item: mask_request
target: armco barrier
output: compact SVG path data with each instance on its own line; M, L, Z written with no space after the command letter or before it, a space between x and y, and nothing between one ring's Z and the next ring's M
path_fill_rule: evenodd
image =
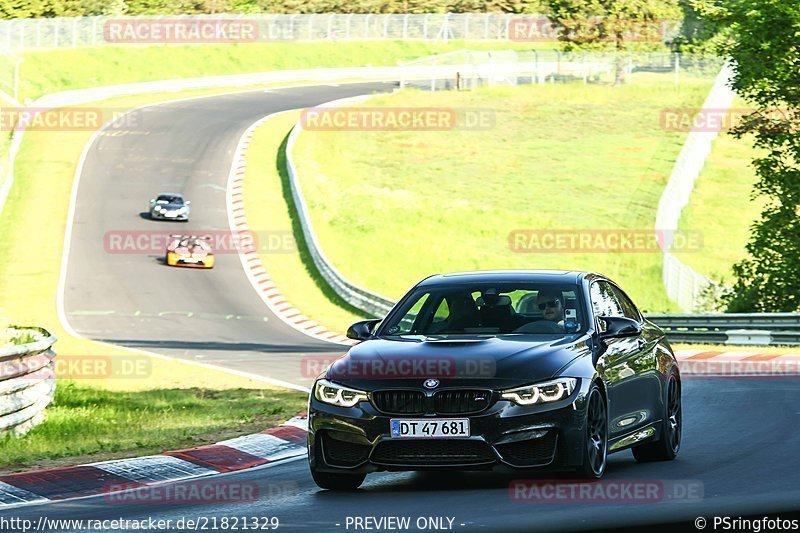
M716 343L748 345L800 345L800 313L732 313L724 314L673 315L659 314L648 315L647 318L664 329L669 339L674 342Z
M55 391L56 381L54 366L55 353L53 349L55 337L42 328L14 328L23 330L36 332L36 340L30 343L0 348L0 434L11 433L22 434L43 420L45 407L51 402Z
M323 253L313 229L308 210L299 182L293 155L294 147L297 137L303 128L298 123L291 132L287 141L285 154L290 185L297 215L309 253L316 267L325 280L339 296L351 305L379 318L385 316L394 304L392 300L362 288L351 282L341 275ZM361 96L325 103L326 107L362 101L365 97Z

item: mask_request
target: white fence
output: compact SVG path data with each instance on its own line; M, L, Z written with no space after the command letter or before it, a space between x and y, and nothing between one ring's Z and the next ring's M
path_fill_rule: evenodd
M678 303L681 309L688 312L697 311L697 301L702 290L709 285L710 280L692 269L671 253L672 240L677 230L682 210L688 203L696 181L712 148L712 143L719 133L721 125L721 120L716 128L708 127L691 131L688 135L676 162L658 205L655 228L664 238L662 245L663 258L662 267L662 279L669 298ZM732 74L731 65L725 65L720 71L702 109L717 114L730 108L735 95L729 85Z
M723 64L723 60L715 57L673 53L635 53L591 52L587 51L565 52L555 49L505 50L469 50L465 49L400 63L409 76L400 78L400 87L413 86L429 90L452 89L468 89L483 85L540 83L573 80L581 80L585 83L596 82L611 83L615 81L617 65L622 67L626 83L632 83L636 78L632 75L640 71L664 74L677 85L687 76L710 78L716 75ZM430 70L431 78L421 83L419 75L424 67Z
M547 16L496 13L430 14L228 14L120 17L108 16L37 19L19 19L0 21L0 46L9 51L49 48L70 48L129 42L152 43L153 31L165 32L161 37L177 37L177 33L168 33L178 27L189 30L220 24L221 30L244 29L244 35L222 35L213 32L204 42L352 40L439 40L460 39L473 41L482 40L556 41ZM655 30L655 40L667 40L678 34L681 21L659 21ZM168 38L157 41L169 42Z
M0 434L11 433L22 434L44 419L44 409L52 400L56 385L54 366L55 351L51 348L56 339L44 329L30 328L36 332L36 339L31 343L0 348Z

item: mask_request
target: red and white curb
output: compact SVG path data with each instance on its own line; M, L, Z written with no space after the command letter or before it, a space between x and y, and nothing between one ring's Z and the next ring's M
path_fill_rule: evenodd
M255 247L245 242L239 250L239 257L250 283L272 312L288 325L300 332L320 340L349 346L355 342L340 333L331 331L313 321L287 301L268 274ZM227 184L227 206L229 225L232 232L246 239L249 229L245 212L243 186L247 165L245 156L255 130L268 119L295 110L287 110L264 117L252 124L243 134L236 148Z
M0 476L0 509L16 505L74 498L139 488L247 469L278 461L306 455L307 417L302 413L281 425L262 432L188 449L165 452L159 455L109 461L45 470L33 471Z

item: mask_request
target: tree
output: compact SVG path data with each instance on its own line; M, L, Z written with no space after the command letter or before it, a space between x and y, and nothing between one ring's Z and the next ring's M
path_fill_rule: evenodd
M746 247L749 256L735 265L733 271L736 277L728 306L730 312L758 311L762 312L797 311L800 307L800 133L800 5L795 0L705 0L695 4L707 18L730 27L732 39L725 44L723 51L730 55L734 63L733 89L756 108L753 113L745 117L733 133L738 136L752 135L756 147L764 149L764 155L753 161L757 176L753 196L763 196L767 201L760 218L752 227L750 239Z
M559 40L564 43L566 51L576 48L608 48L609 43L618 56L616 63L615 84L624 83L624 61L621 55L630 49L632 43L649 43L661 41L663 37L662 22L678 20L681 15L679 0L544 0L544 4L549 8L551 21L559 28Z

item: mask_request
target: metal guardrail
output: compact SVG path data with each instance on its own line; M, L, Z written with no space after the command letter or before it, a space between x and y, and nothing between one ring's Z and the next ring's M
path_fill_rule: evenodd
M346 279L333 265L323 252L315 235L308 210L298 179L298 175L293 156L295 142L302 129L298 123L292 130L287 141L285 154L288 177L293 198L304 238L312 260L322 276L331 287L340 297L351 305L373 316L384 317L394 305L394 301L385 297L362 288ZM365 97L355 97L327 103L326 106L341 105L362 100Z
M57 339L43 328L13 328L15 329L36 331L39 338L31 343L0 348L0 434L11 433L20 434L24 433L44 419L44 410L53 398L56 386L55 365L55 353L52 346Z
M768 345L800 345L800 313L732 313L728 314L712 314L680 315L658 314L648 315L647 318L664 329L669 339L675 342Z

